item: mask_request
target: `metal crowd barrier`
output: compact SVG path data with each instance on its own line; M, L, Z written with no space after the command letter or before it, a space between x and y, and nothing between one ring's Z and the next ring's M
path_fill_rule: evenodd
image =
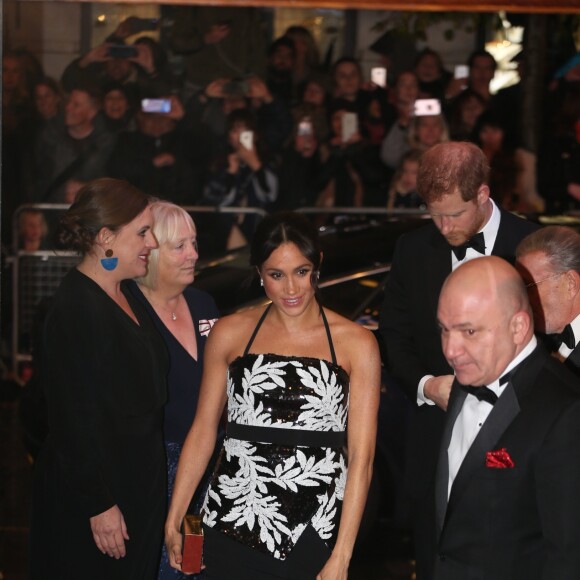
M79 262L80 258L74 252L67 252L45 247L41 250L32 252L24 251L20 246L18 226L21 213L28 211L41 211L48 229L53 231L58 221L59 215L68 209L69 204L27 204L17 208L13 216L12 245L14 252L9 260L12 276L12 340L11 351L14 376L21 377L25 366L29 365L32 360L32 352L37 331L36 325L43 313L43 305L47 305L66 273ZM261 220L268 213L260 208L237 207L184 206L187 211L195 216L202 214L221 214L252 215Z
M53 230L58 222L59 215L68 209L68 204L27 204L19 207L14 213L12 236L14 253L10 260L12 268L12 363L15 377L21 376L21 365L31 361L34 339L37 332L36 325L40 305L47 304L59 285L66 272L76 265L80 259L76 254L45 247L40 251L28 252L19 248L19 235L18 226L21 213L28 211L38 211L42 213L48 229ZM303 207L295 210L305 214L334 216L336 222L368 216L391 218L415 216L420 217L426 215L426 211L419 209L404 209L388 210L382 207L335 207L327 208ZM246 207L182 206L195 217L197 222L203 222L201 215L210 216L234 214L238 216L252 215L261 220L269 213L262 209ZM206 231L201 226L200 233L211 238L214 232Z

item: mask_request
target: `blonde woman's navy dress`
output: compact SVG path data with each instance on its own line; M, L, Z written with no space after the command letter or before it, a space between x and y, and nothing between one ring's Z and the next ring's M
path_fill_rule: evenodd
M204 509L205 557L208 580L257 580L271 578L313 580L329 558L337 536L346 481L347 469L344 449L349 399L349 377L337 363L331 336L324 312L320 310L327 331L330 359L250 353L251 345L268 311L268 307L258 324L243 354L230 364L227 377L228 419L226 436L206 498Z
M35 466L30 560L31 578L67 580L144 580L156 578L162 541L166 495L166 474L162 427L166 391L167 357L165 344L143 306L128 290L125 282L121 287L139 324L129 316L91 279L74 269L63 280L46 320L41 356L41 368L49 412L49 433ZM89 518L107 510L117 504L124 517L130 538L126 543L127 557L118 560L102 554L97 548L92 535Z

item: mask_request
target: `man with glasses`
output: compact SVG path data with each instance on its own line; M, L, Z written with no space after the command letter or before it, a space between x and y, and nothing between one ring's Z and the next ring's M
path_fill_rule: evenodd
M574 371L580 375L580 233L570 228L562 226L548 226L526 237L519 245L516 252L518 269L526 284L533 310L536 328L547 335L556 356L562 360Z
M442 351L436 316L439 293L446 277L458 266L472 259L485 255L495 255L514 262L516 245L537 226L498 208L491 198L488 184L489 166L483 152L475 145L465 142L450 142L434 146L422 155L417 181L417 190L432 216L432 223L402 236L397 243L380 318L380 329L386 348L389 369L416 407L409 435L405 488L412 502L418 580L429 579L434 547L434 531L430 525L431 490L449 395L454 377Z

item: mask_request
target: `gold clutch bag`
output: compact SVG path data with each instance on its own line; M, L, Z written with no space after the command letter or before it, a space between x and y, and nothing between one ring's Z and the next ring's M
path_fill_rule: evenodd
M187 574L195 574L201 572L203 549L203 538L202 519L200 515L188 515L185 516L183 523L183 536L182 571Z

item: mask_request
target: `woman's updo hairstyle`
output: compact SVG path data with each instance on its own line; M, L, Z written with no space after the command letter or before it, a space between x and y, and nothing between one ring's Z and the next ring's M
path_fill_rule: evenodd
M91 252L98 232L105 226L114 233L130 222L143 212L149 203L149 199L146 195L126 181L110 178L102 178L90 182L81 188L77 194L75 201L61 218L55 235L57 247L61 249L76 251L83 256Z
M254 234L251 246L250 264L261 270L263 264L277 248L286 243L292 243L296 245L303 256L313 264L314 268L312 273L311 282L313 287L317 287L318 274L321 262L321 248L317 228L305 215L294 212L279 212L265 217L258 226Z

